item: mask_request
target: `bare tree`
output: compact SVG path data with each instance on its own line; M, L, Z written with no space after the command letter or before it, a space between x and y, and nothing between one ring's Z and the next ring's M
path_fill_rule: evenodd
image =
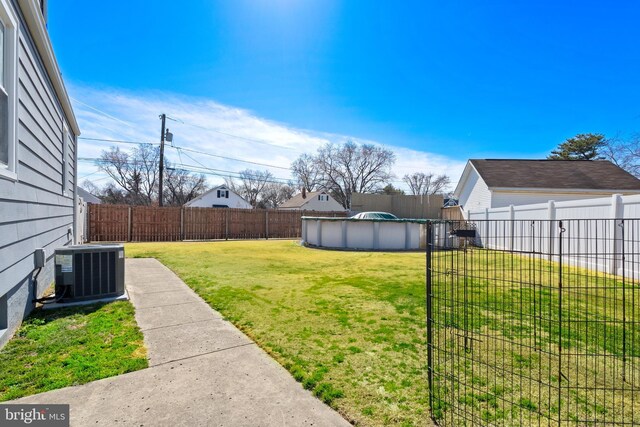
M290 199L296 193L296 188L293 183L283 184L273 182L268 184L265 188L260 202L258 203L259 207L272 209L277 208L281 204Z
M173 168L168 165L165 175L164 200L167 206L181 206L200 195L206 191L206 177L202 174L196 175L182 169L177 169Z
M437 176L432 173L427 173L417 172L410 175L404 175L403 180L409 187L411 194L416 195L427 195L445 192L450 184L451 180L446 174L439 175Z
M99 197L103 203L108 204L132 204L130 199L127 194L123 189L118 187L113 183L109 183L99 191Z
M308 154L304 154L292 163L291 168L293 176L295 176L297 181L297 186L301 188L305 188L309 193L319 188L322 183L322 175L318 169L314 157Z
M109 151L103 151L99 163L99 167L111 177L115 183L117 187L120 187L131 204L149 205L155 201L157 193L158 177L159 151L159 147L155 147L149 144L143 144L133 149L130 153L122 151L116 147L111 147Z
M601 149L600 154L605 158L640 179L640 133L632 135L629 139L626 139L619 137L608 139Z
M103 151L98 164L100 169L104 171L112 178L113 182L101 189L96 190L95 184L93 189L100 198L106 203L124 203L136 205L150 205L158 201L159 166L160 152L159 148L149 144L142 144L128 152L123 151L116 147L112 147L107 151ZM164 195L168 205L181 205L201 194L205 189L206 180L204 176L193 174L181 169L172 169L165 157L166 169L164 179Z
M225 183L230 189L244 197L254 208L259 207L259 202L261 202L264 197L264 193L268 184L274 182L274 178L272 173L266 170L263 171L247 169L239 172L239 176L238 181L232 178L225 179Z
M80 186L85 190L91 194L95 196L99 196L100 193L101 195L101 189L93 182L88 179L85 179L81 184Z
M351 204L351 196L354 192L363 193L372 193L377 191L392 178L391 167L395 161L395 154L388 149L368 144L357 145L351 141L341 145L329 143L319 149L315 155L303 155L296 161L311 165L318 174L319 178L316 189L321 188L330 191L334 198L348 210ZM303 182L304 178L292 165L293 173L298 182Z

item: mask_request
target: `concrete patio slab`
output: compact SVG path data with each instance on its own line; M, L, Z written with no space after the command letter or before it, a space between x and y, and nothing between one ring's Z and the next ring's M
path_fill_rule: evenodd
M230 323L224 320L168 269L154 259L126 259L127 287L136 310L136 319L144 335L151 367L143 370L82 385L52 391L16 400L9 403L69 403L71 411L71 425L126 426L344 426L351 425L337 413L317 399L292 378L290 374Z

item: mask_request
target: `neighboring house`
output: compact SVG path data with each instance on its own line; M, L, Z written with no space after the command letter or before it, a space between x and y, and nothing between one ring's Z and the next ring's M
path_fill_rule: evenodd
M296 195L290 199L278 206L278 209L291 210L304 210L329 212L338 211L345 211L344 207L329 194L323 191L315 192L308 192L304 191Z
M224 185L215 187L185 204L185 207L202 207L252 209L251 204L242 197Z
M46 12L47 0L0 0L0 240L0 346L4 345L26 316L34 307L33 299L40 296L54 280L54 249L73 243L75 214L77 170L76 141L80 132L53 51L47 31ZM35 268L35 253L38 248L45 248L46 262L41 271ZM37 283L33 278L37 273Z
M77 189L78 197L82 198L82 199L85 203L100 204L102 203L100 199L82 188L78 186Z
M614 194L640 194L640 180L607 160L584 161L576 160L545 160L473 159L468 161L454 193L465 212L490 208L505 207L511 205L522 205L546 202L550 200L559 201L586 199L608 196Z

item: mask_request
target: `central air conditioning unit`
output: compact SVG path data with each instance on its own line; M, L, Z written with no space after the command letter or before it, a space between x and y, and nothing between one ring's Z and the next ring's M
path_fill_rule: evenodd
M122 296L125 292L124 279L124 246L117 244L109 245L83 245L69 246L55 250L55 293L57 302L63 303L83 301Z

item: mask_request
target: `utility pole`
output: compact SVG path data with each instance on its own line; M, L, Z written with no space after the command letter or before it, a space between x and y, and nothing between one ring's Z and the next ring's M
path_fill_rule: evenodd
M159 171L159 206L162 207L163 205L163 191L164 153L165 131L166 114L160 114L161 124L161 143L160 148Z

